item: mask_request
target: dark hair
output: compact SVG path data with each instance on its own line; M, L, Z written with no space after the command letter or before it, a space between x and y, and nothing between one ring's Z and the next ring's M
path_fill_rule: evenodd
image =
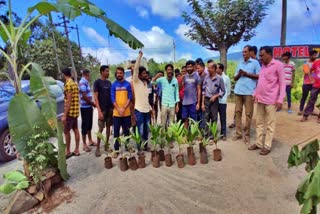
M179 74L180 72L180 70L178 68L174 70L175 75L176 74Z
M218 65L219 67L223 72L224 70L224 65L221 63L217 63L217 67Z
M249 49L249 51L253 51L256 56L257 54L257 47L255 46L250 46Z
M172 71L174 68L172 64L168 64L165 66L165 69L166 71L168 67L171 67Z
M318 53L316 50L310 50L309 52L309 56L311 56Z
M262 46L260 49L260 51L264 50L266 53L272 56L273 56L273 51L271 47L269 46Z
M187 68L185 67L187 66L182 66L182 68L181 69Z
M197 58L195 62L197 64L204 64L202 58Z
M156 72L159 73L160 73L164 75L164 72L160 70L161 71Z
M90 74L90 71L88 69L84 69L83 71L82 69L82 75Z
M70 77L71 77L71 68L65 67L67 68L62 69L62 72L65 76Z
M147 70L146 69L144 66L140 66L139 69L139 75L143 74L141 73Z
M285 56L289 58L291 58L291 56L292 56L290 52L286 52L282 54L282 57L286 57Z
M214 60L210 59L206 62L208 63L206 64L214 62Z
M116 70L119 70L123 72L124 74L124 68L122 67L117 67Z
M100 74L107 69L109 69L109 66L107 65L102 65L100 68Z
M196 63L192 60L188 60L186 63L186 66L190 65L194 66L195 64Z
M249 52L251 47L250 45L247 45L243 47L243 49L248 48Z

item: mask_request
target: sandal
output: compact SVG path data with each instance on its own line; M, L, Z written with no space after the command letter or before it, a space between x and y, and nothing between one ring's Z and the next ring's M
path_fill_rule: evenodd
M73 156L74 156L74 153L72 152L68 154L67 153L65 157L67 158L65 159L68 159Z
M87 147L83 147L83 151L88 152L92 151L91 150L88 146Z
M76 156L80 156L80 153L77 153L73 152L73 155Z
M96 143L92 141L92 142L89 143L88 146L97 146L97 143Z

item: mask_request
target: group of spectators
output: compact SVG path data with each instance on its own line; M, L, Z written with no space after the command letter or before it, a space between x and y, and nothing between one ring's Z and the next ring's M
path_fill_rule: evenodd
M216 122L219 116L221 137L223 141L227 140L227 124L226 120L227 108L227 99L231 92L231 82L225 71L225 65L209 60L205 64L201 58L194 61L190 60L179 70L169 63L165 67L165 72L157 72L152 79L146 68L140 65L143 54L140 50L137 60L129 67L132 74L132 82L125 80L125 72L123 67L117 67L115 73L116 80L112 83L108 80L110 72L108 65L100 66L100 78L94 82L92 94L90 86L90 70L83 70L79 86L71 79L71 71L68 67L62 71L65 78L65 109L63 119L66 144L66 158L80 155L79 148L80 136L77 125L77 119L80 113L82 119L81 132L84 151L91 152L90 146L96 146L95 156L100 157L100 137L94 144L91 134L93 119L93 108L97 108L99 130L101 134L106 127L106 141L109 142L112 126L114 139L120 136L120 130L122 135L129 135L131 126L137 130L144 141L148 140L149 125L158 122L158 113L160 117L160 124L166 128L171 123L178 121L183 122L186 129L188 129L189 118L200 122L200 126L206 137L211 137L208 130L207 122ZM275 129L276 111L281 110L283 101L287 94L288 113L292 113L291 106L291 91L294 81L295 65L290 61L291 54L286 52L282 57L283 62L273 59L271 46L260 47L259 60L257 60L257 47L248 45L243 48L243 59L238 65L233 78L236 82L234 89L235 99L234 122L229 128L237 127L232 141L243 139L245 144L250 144L250 135L251 123L254 110L254 103L256 103L256 127L257 137L254 144L248 147L249 151L260 149L260 155L266 155L270 153L272 146L272 141ZM310 58L304 66L304 75L303 95L301 101L299 114L304 116L301 121L305 121L312 112L318 95L320 91L320 60L316 61L317 52L311 50ZM76 145L74 152L70 151L70 129L74 130ZM115 139L113 157L117 157L119 153L119 142ZM311 96L306 107L303 111L306 99L311 90ZM245 122L243 128L242 119L243 106L245 114ZM148 151L148 145L146 145L141 149ZM86 140L88 135L88 144Z

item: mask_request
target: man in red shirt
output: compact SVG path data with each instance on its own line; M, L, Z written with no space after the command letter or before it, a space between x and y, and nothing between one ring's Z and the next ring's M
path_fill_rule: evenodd
M302 122L306 121L309 115L313 112L316 101L317 101L318 95L320 92L320 60L316 60L313 64L310 71L311 73L311 77L312 77L314 81L313 86L311 92L310 98L304 112L303 118L301 119L301 123ZM320 115L319 113L317 122L320 123Z

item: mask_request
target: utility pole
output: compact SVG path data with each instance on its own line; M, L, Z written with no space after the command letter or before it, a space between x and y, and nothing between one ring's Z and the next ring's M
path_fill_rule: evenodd
M173 47L174 61L174 66L176 63L176 45L174 39L173 42Z
M73 55L70 42L69 37L69 33L67 25L68 21L66 19L64 15L62 16L63 22L63 24L67 40L68 52L69 56L71 61L72 69L73 76L76 82L78 80L77 77L77 73L74 62Z
M286 45L286 33L287 17L287 0L282 0L282 16L281 31L281 35L280 44L281 46Z
M77 33L77 37L79 49L79 55L81 62L80 60L80 64L82 68L82 59L81 61L82 58L82 54L80 41L79 30L78 26L76 23L76 27L70 27L68 28L75 29Z
M57 50L56 40L55 37L54 29L53 27L52 34L53 42L55 54L56 61L58 70L58 77L61 78L62 76L61 77L61 72L59 60ZM49 18L49 20L52 27L54 26L53 23L52 17L50 13Z

